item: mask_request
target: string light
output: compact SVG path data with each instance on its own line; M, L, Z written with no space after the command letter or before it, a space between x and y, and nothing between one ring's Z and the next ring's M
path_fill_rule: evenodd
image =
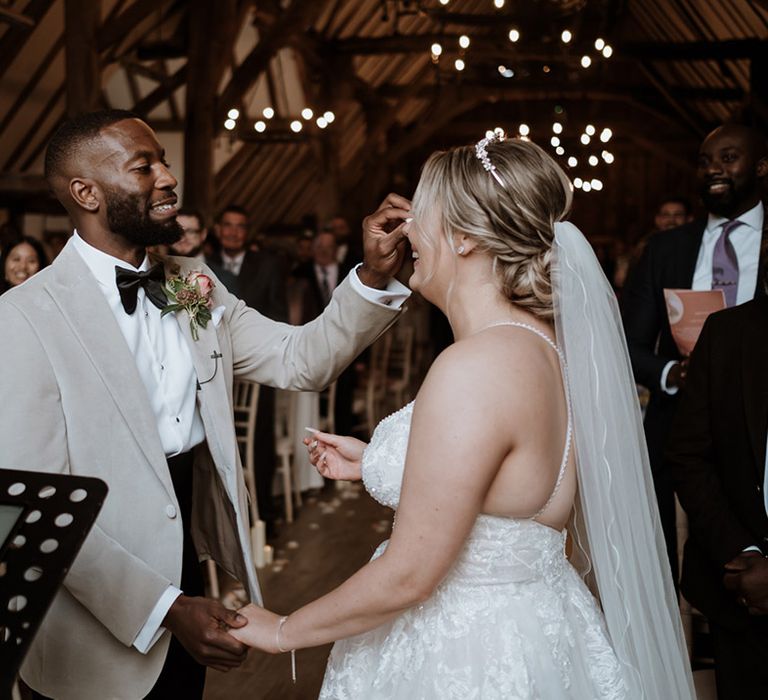
M297 120L293 120L290 124L290 129L296 133L298 133L302 130L303 126L301 121Z
M263 120L259 120L254 123L254 128L257 132L262 133L266 130L267 125L266 124Z
M597 38L595 41L594 46L596 50L597 50L601 52L605 45L605 41L601 38Z
M598 157L594 155L590 155L588 159L589 164L594 167L598 165L599 161Z
M552 136L550 142L553 147L557 147L560 146L560 139L556 136Z
M575 156L570 156L568 159L567 164L568 162L569 167L576 167L578 164L578 160Z
M567 29L561 33L561 38L562 42L567 44L571 41L573 34Z
M591 185L592 189L596 191L599 191L603 189L603 185L602 181L596 178L591 180Z
M462 49L466 49L469 47L470 43L470 38L466 35L462 35L459 39L459 45Z
M608 164L612 164L615 160L613 154L607 150L603 150L601 155L602 155L603 160Z
M611 139L612 133L611 129L606 127L601 132L599 137L601 142L606 143Z
M236 127L236 123L234 119L229 118L224 122L224 126L226 130L232 131Z
M265 119L272 119L274 116L274 109L271 107L265 107L262 113Z
M561 156L565 154L565 150L562 146L558 146L556 149L556 151L557 155Z
M583 192L587 192L591 191L592 187L590 182L586 181L584 181L582 187Z
M552 126L552 129L555 134L561 134L563 130L563 125L559 122L554 122Z
M580 138L580 142L584 145L588 145L589 144L591 139L590 139L589 135L585 133L586 134L582 134Z
M593 136L596 132L594 125L590 124L588 124L585 128L585 133L589 135L589 136Z
M505 1L506 0L494 0L494 6L498 9L500 9L504 7Z
M302 110L301 114L302 116L305 120L309 120L313 118L314 114L312 109L308 107L306 107Z
M581 57L581 65L583 68L587 68L591 66L592 60L589 56L585 55Z
M530 127L526 124L525 123L521 123L518 129L518 133L522 136L528 136L530 133Z
M317 118L316 123L319 128L323 129L327 127L328 123L326 119L322 116L321 116Z
M233 108L228 111L227 115L229 119L234 120L238 119L240 115L239 109Z
M455 69L458 71L463 71L465 67L465 63L461 58L457 58L455 61Z
M602 50L602 55L607 59L611 57L613 53L613 48L609 45L605 45Z
M507 68L507 67L503 65L499 65L498 68L499 73L505 78L510 78L514 76L514 72L511 68Z
M574 178L573 183L574 187L578 189L581 189L583 184L583 180L579 177L575 177L577 178Z
M521 35L520 34L519 30L518 30L514 28L509 31L508 37L511 42L515 43L519 40Z
M431 47L432 56L437 57L441 56L443 49L440 43L433 43Z
M439 0L440 4L444 6L447 6L449 2L449 0Z
M327 111L322 115L327 122L329 124L333 123L335 119L335 115L331 110Z

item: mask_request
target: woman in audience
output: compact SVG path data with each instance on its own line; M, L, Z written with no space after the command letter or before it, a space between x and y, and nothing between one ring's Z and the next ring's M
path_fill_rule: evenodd
M20 239L8 244L2 252L3 280L1 292L3 292L22 283L48 264L47 256L41 243L36 239L29 236L24 236Z

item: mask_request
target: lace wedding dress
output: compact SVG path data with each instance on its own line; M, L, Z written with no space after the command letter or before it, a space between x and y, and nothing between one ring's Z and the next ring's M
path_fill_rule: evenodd
M629 696L622 671L607 635L603 618L597 603L565 555L565 535L532 519L505 518L480 514L452 569L428 601L407 611L379 628L336 643L331 653L320 696L321 700L479 700L512 699L563 700L613 700ZM379 423L363 456L362 473L366 489L379 502L394 509L398 506L413 408L413 402ZM568 438L555 491L559 486L568 458L572 420L569 415ZM512 323L537 333L554 347L548 338L529 326ZM386 549L386 541L377 550L374 559Z

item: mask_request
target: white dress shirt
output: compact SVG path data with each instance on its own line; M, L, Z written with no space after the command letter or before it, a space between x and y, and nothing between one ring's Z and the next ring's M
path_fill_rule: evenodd
M143 288L138 289L136 310L131 316L125 312L117 289L115 267L119 266L136 271L147 271L150 266L146 255L139 269L88 244L75 231L71 242L96 279L112 311L129 348L134 356L140 377L146 389L166 456L172 456L188 451L205 439L204 427L197 406L197 381L189 348L175 317L170 314L161 318L161 311L149 301ZM147 653L166 630L161 624L171 606L182 591L170 584L158 601L133 642L133 646L142 653ZM409 289L393 279L384 291L366 287L356 273L350 276L351 285L362 296L371 302L399 308L411 294ZM238 273L245 253L239 256Z
M757 281L761 241L764 222L764 209L761 202L735 219L743 224L735 228L729 237L737 257L739 269L739 278L737 290L737 304L745 303L754 297ZM691 288L699 291L710 290L712 286L712 271L714 252L717 241L722 233L722 227L729 219L710 214L701 242L698 255ZM661 387L668 395L677 393L677 387L667 387L666 381L669 371L678 362L670 361L665 367L661 376Z
M221 255L222 259L222 266L226 271L230 272L236 277L240 275L241 270L246 251L244 250L234 255L230 255L222 251Z

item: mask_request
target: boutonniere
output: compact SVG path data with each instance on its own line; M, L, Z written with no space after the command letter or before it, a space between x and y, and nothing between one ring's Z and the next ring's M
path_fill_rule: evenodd
M215 284L210 277L198 271L191 271L184 277L178 274L167 279L165 288L170 303L162 309L161 316L182 310L186 311L190 319L190 328L193 339L198 341L198 327L206 328L207 324L211 319L212 295Z

